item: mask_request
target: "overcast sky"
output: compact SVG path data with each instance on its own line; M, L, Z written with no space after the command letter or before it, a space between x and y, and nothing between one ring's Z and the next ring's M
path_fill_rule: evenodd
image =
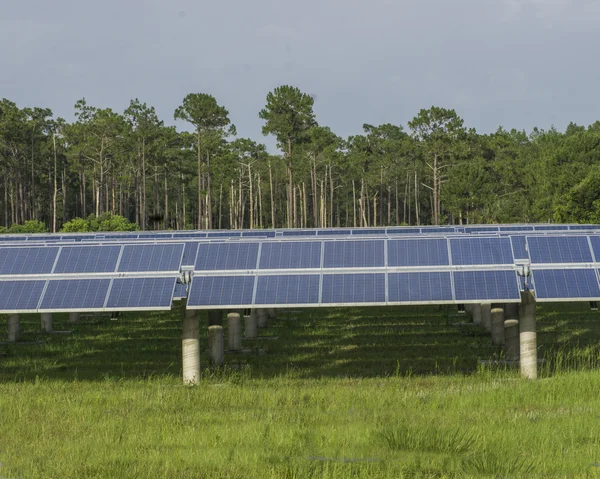
M123 111L134 96L154 106L165 123L173 125L173 112L188 92L210 93L227 108L239 134L264 142L258 111L264 106L266 93L281 84L291 84L314 96L317 121L342 136L359 133L363 123L378 124L389 122L404 125L422 109L432 105L454 108L467 125L483 133L493 131L500 125L522 129L557 127L562 130L571 121L586 125L600 119L600 0L117 0L0 0L0 94L22 106L50 107L56 115L72 120L74 102L85 96L91 105Z

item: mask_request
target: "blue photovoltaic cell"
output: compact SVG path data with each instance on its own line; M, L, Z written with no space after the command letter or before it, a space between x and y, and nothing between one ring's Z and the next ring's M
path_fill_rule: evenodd
M579 224L577 225L570 225L569 228L571 230L588 230L590 231L600 229L600 225L590 224Z
M452 265L484 265L507 264L513 264L514 260L512 251L510 238L506 237L471 237L467 238L450 238Z
M243 276L194 276L190 289L188 293L187 306L209 306L213 305L234 306L240 305L244 306L248 306L252 305L255 276L247 275Z
M203 232L183 232L179 233L175 233L173 234L173 238L205 238L207 237L207 233Z
M429 227L427 228L421 228L421 233L424 234L443 233L445 234L454 232L454 228L452 227Z
M4 247L0 248L0 275L10 275L51 274L59 248L57 247L43 247L14 247L16 248Z
M74 310L103 309L111 279L75 279L71 280L50 280L43 296L39 310L44 310L55 311L72 309Z
M291 241L289 242L262 243L260 262L259 269L295 269L316 268L320 268L322 241Z
M362 228L358 229L352 229L351 231L351 235L385 235L387 230L383 229L363 228Z
M511 236L510 237L513 249L514 256L515 260L526 260L530 258L527 252L527 244L525 236Z
M475 232L479 233L484 232L498 232L499 228L497 226L493 227L465 227L464 229L466 233L470 233Z
M317 230L317 236L322 236L341 235L350 235L352 230L348 229L324 229L322 230Z
M194 266L199 243L197 242L186 242L185 244L183 257L181 265L184 266Z
M0 281L0 311L21 311L36 310L46 282L45 280L29 280L27 281Z
M592 257L586 236L528 236L527 239L530 259L532 263L574 263L593 262Z
M386 234L420 234L420 228L411 227L408 227L404 228L387 228L386 232L388 233Z
M400 240L388 240L388 266L392 267L399 266L426 266L449 265L448 250L448 244L446 239L404 239Z
M54 274L85 273L97 273L114 272L119 256L121 250L121 246L67 246L62 248L54 270Z
M348 303L385 303L385 274L379 273L375 274L324 274L322 288L322 303L326 304L337 303L345 304Z
M130 245L124 245L118 268L118 272L179 272L184 248L184 244L169 243L164 244Z
M492 300L496 301L505 300L520 300L520 292L516 272L512 270L490 270L488 271L456 271L453 273L454 279L455 297L456 301L485 300Z
M534 225L534 230L537 231L561 231L568 230L570 226L566 225L560 225L556 224L558 225Z
M600 289L595 269L551 269L549 270L534 270L532 273L536 296L537 300L572 299L600 299Z
M187 285L185 284L180 283L176 283L175 287L174 296L173 294L174 299L182 299L187 297Z
M256 269L258 255L259 243L201 243L198 248L195 267L195 271L226 270L245 270Z
M522 226L517 225L515 226L500 226L499 229L500 232L514 232L529 231L533 231L535 227L531 226L521 225Z
M284 236L315 236L317 235L317 231L315 230L284 230L281 232L283 237Z
M155 278L122 278L114 279L110 291L108 299L106 304L106 308L116 308L121 309L132 308L136 309L155 308L165 308L170 309L173 299L176 278L172 277L157 277Z
M263 230L257 230L253 231L246 231L242 232L242 237L251 237L270 238L274 238L275 236L275 231Z
M453 299L450 272L410 272L406 273L388 273L388 302L423 302L452 301Z
M207 233L207 238L214 238L235 237L241 237L243 232L239 231L235 231L217 232L213 231Z
M8 242L15 241L26 241L28 237L22 236L13 236L9 234L3 234L1 235L0 236L0 241L4 241Z
M592 235L589 237L590 241L596 262L600 262L600 236Z
M320 275L274 275L258 276L256 294L254 304L259 305L302 304L319 304L319 291Z
M358 241L326 241L324 245L324 260L323 264L324 268L343 268L366 267L384 267L384 240L366 240Z

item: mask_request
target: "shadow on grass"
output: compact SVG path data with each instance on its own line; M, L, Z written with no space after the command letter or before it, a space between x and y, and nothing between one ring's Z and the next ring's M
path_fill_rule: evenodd
M244 347L253 350L248 354L226 354L227 369L242 368L253 376L266 378L286 375L301 378L346 377L385 377L397 375L469 374L477 370L477 360L497 356L501 350L492 346L489 336L478 329L452 326L452 322L468 320L466 316L450 312L450 319L445 308L429 307L380 307L376 308L312 309L283 311L259 334L278 338L271 340L244 341ZM70 325L67 315L54 315L54 330L72 329L72 335L48 335L40 333L40 315L23 315L21 319L23 341L44 340L42 345L0 345L0 381L28 381L40 377L51 379L98 381L109 379L179 376L181 372L181 321L184 303L176 303L172 312L125 313L115 322L106 317L85 318L79 325ZM538 308L538 343L541 354L546 354L550 372L559 368L595 367L599 356L594 348L600 332L599 315L583 305L551 304ZM201 318L201 345L203 366L207 366L207 319L205 313ZM258 354L259 350L266 350L268 354Z

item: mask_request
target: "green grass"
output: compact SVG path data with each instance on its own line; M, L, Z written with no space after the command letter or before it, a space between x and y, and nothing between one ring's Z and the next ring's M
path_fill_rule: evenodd
M538 309L540 355L545 357L538 382L521 381L515 369L487 369L477 366L477 359L499 357L500 351L490 345L489 336L477 330L449 325L462 319L436 308L386 308L285 311L261 334L279 337L275 340L258 340L248 346L268 349L267 354L227 355L225 368L209 368L203 355L203 376L199 387L181 385L181 305L170 313L124 314L117 322L104 318L84 319L81 325L69 326L66 316L55 316L55 329L74 329L70 336L39 334L39 316L22 316L23 339L45 341L36 345L0 345L0 478L283 478L600 477L600 336L600 314L591 312L585 305L550 305ZM202 318L202 348L206 350L206 317Z

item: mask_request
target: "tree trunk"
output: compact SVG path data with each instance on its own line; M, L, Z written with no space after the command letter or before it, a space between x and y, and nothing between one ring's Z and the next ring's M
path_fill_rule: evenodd
M271 222L272 220L271 228L275 228L276 227L275 222L275 193L273 188L273 184L272 169L270 159L268 165L269 171L270 193L271 216Z
M353 227L356 228L357 226L357 216L356 199L355 182L356 181L352 180L352 185L353 199L352 204L353 202Z
M57 197L58 193L57 180L57 161L56 140L56 136L54 132L52 136L53 141L54 165L53 193L52 200L52 232L56 234L57 226Z

